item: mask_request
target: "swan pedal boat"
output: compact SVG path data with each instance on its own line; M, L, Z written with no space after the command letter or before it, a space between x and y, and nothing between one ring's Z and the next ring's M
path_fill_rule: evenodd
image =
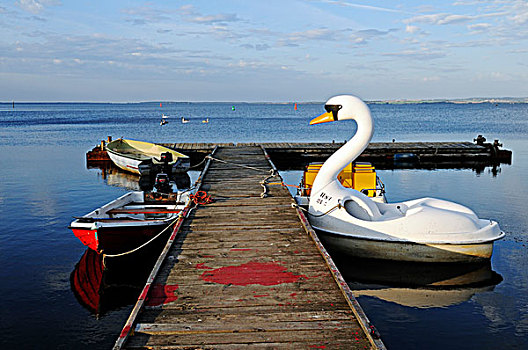
M69 226L80 241L89 248L99 253L116 254L131 250L143 244L172 224L189 201L189 192L168 193L133 191L127 193L120 197L81 217L77 217Z
M373 120L368 106L359 98L349 95L341 95L330 98L325 105L325 113L311 121L310 125L334 121L355 120L358 128L352 139L339 149L323 164L313 183L309 201L308 218L311 224L321 235L321 240L331 248L356 257L378 259L423 262L472 262L490 259L492 254L494 241L501 239L504 235L496 221L481 219L470 209L454 202L432 198L424 198L395 203L386 203L376 202L363 193L354 189L344 187L338 179L338 174L365 150L373 136Z
M183 154L163 146L148 142L125 139L120 138L111 142L106 145L106 151L113 163L120 168L126 171L142 175L147 175L154 173L164 165L162 157L162 153L169 153L172 158L168 163L173 173L180 173L188 171L190 167L190 158Z

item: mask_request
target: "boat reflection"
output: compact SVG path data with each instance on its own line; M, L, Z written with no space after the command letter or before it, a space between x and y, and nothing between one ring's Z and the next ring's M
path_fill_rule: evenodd
M502 276L491 269L491 261L475 264L437 264L417 263L359 259L353 259L331 252L333 259L356 297L367 296L409 307L420 308L433 308L446 307L464 302L470 299L474 294L493 290L502 280Z
M125 171L120 171L115 168L106 168L101 170L101 176L108 186L120 187L135 191L142 191L140 183L141 178L139 175L123 172Z
M135 303L161 250L162 245L158 244L158 246L126 256L117 258L106 258L103 264L103 256L91 249L87 249L70 275L70 281L71 289L79 303L99 318L108 312Z
M135 174L125 172L114 166L110 166L108 167L103 167L99 168L101 177L109 186L120 187L135 191L152 191L155 182L156 174L142 176ZM176 187L180 190L189 188L191 184L191 180L188 173L179 173L171 175L171 181L175 183Z

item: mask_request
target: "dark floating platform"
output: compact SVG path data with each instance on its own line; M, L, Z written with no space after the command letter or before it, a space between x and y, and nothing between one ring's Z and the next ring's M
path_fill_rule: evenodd
M472 142L376 142L370 143L366 150L361 154L358 160L372 163L377 169L392 169L397 168L404 169L469 168L482 170L487 166L496 166L502 164L511 164L512 158L512 151L500 148L503 146L496 139L494 143L486 143L484 138L480 135ZM212 152L215 146L244 147L261 145L267 152L278 169L282 170L295 169L301 169L311 162L324 161L344 143L296 143L285 142L281 143L163 143L160 144L190 156L191 160L191 167L203 161L204 157ZM88 166L101 166L111 161L104 150L104 142L86 154Z

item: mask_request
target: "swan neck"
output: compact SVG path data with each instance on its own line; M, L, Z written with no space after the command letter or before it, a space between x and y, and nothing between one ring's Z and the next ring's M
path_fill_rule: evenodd
M313 184L312 191L313 196L333 181L336 181L339 174L345 167L356 159L367 147L373 135L373 124L370 115L366 120L356 121L357 125L357 130L353 137L333 154L322 166Z

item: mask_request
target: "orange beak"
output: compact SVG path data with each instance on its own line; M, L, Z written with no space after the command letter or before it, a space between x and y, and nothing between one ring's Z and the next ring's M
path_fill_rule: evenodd
M333 114L331 112L327 112L315 118L310 121L310 125L318 124L320 123L333 122L334 120Z

